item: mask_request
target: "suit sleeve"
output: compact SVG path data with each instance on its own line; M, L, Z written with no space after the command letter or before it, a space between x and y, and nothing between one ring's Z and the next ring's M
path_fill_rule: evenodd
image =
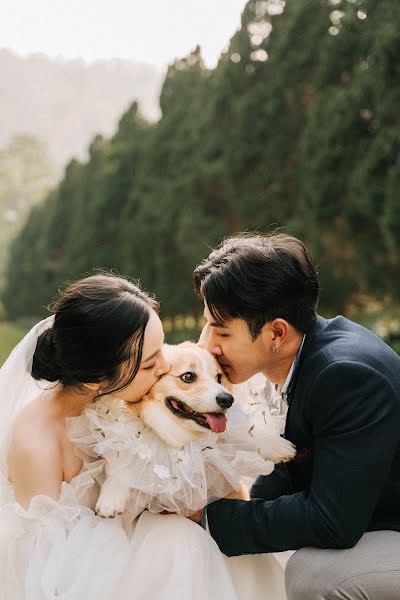
M285 463L281 463L276 465L272 473L266 476L262 475L257 478L250 491L250 496L253 498L262 498L266 500L270 500L275 499L282 495L292 493L292 486L289 474Z
M244 554L294 550L306 546L325 548L346 548L354 546L366 530L390 470L400 435L400 407L395 394L382 375L373 369L358 363L339 361L326 366L316 379L309 395L307 416L312 426L314 441L313 471L310 489L290 495L284 495L274 500L253 499L246 501L224 499L211 504L207 511L210 531L223 553L229 556Z

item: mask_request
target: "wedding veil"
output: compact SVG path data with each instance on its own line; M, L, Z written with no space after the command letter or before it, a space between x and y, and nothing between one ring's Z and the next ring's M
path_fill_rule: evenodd
M33 358L39 336L54 324L54 314L35 325L14 349L0 370L0 473L7 478L7 458L13 424L18 412L43 390L31 375Z

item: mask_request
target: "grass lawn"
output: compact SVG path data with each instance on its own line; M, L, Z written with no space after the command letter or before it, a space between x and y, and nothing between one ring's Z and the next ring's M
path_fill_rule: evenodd
M2 365L13 348L24 336L27 330L27 327L25 327L21 324L15 323L4 323L0 322L0 366Z

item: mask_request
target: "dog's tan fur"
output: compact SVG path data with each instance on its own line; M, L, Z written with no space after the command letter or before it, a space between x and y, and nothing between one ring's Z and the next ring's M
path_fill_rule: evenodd
M175 346L166 345L163 350L172 368L151 389L147 395L138 403L127 403L126 406L148 426L155 431L169 446L180 447L209 433L208 429L191 419L182 418L171 412L166 403L167 398L172 396L198 413L220 413L225 411L216 402L217 394L231 392L233 388L217 361L208 351L195 343L185 342ZM121 479L107 469L107 464L106 469L107 479L103 485L95 510L102 516L112 517L122 512L129 495L129 491ZM290 460L296 452L290 443L275 435L268 449L269 456L265 457L275 462ZM240 492L232 492L231 497L249 500L248 489L243 485ZM193 373L196 377L194 383L185 383L181 377L186 373Z
M196 412L223 412L221 408L216 401L216 396L222 392L231 391L232 386L214 357L205 349L191 342L185 342L175 346L165 345L164 352L171 366L171 370L158 381L140 403L128 404L129 409L155 430L169 444L179 447L206 434L209 431L192 420L183 420L175 415L166 407L165 400L168 396L173 396L184 403ZM196 380L192 383L186 383L180 378L187 372L196 374ZM162 421L166 427L160 427Z

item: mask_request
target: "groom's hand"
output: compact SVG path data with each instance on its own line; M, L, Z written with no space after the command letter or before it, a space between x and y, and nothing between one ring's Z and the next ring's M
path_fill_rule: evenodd
M227 499L232 499L250 500L249 492L247 487L242 483L240 487L240 490L236 491L232 491L231 493L226 496ZM186 517L198 524L202 524L204 508L195 513ZM218 498L214 498L214 500L216 499Z
M199 524L201 524L203 511L201 508L200 510L193 514L188 516L187 518ZM167 515L177 515L177 513L165 510L160 513L160 514Z
M203 510L200 510L195 513L186 517L198 524L201 524L202 518Z

